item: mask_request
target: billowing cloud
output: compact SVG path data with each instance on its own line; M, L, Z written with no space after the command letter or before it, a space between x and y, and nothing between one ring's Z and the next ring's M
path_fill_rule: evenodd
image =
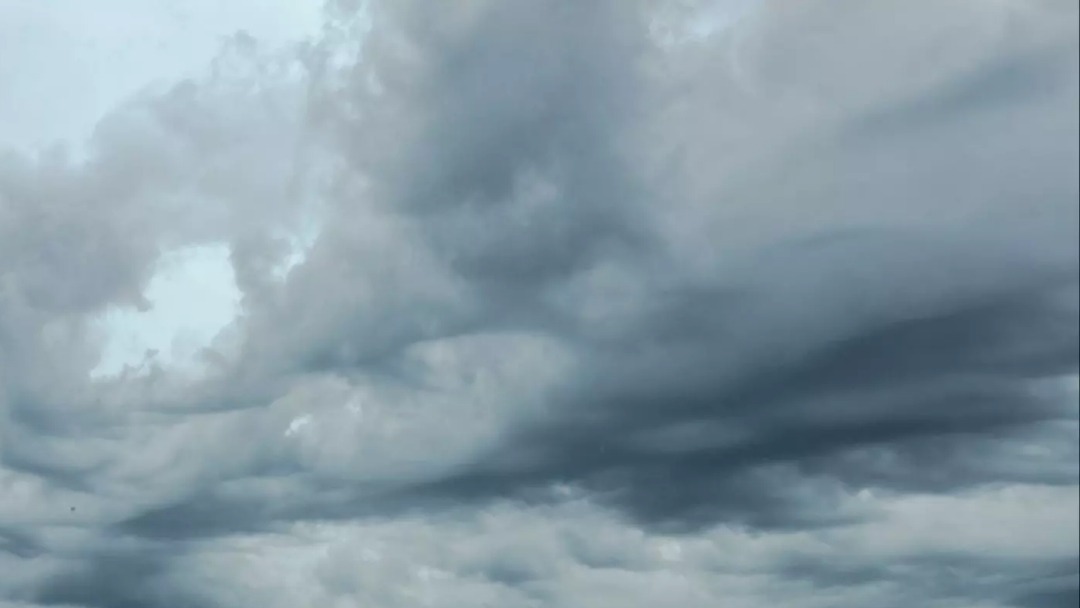
M82 155L7 153L0 161L0 597L12 606L704 606L1066 607L1077 599L1080 415L1077 410L1080 145L1077 8L1066 2L662 2L480 0L454 3L330 1L318 37L281 51L237 34L204 76L141 93L104 117ZM112 310L148 307L147 286L169 251L227 246L242 312L189 366L154 360L113 375L93 374L106 344L100 320Z

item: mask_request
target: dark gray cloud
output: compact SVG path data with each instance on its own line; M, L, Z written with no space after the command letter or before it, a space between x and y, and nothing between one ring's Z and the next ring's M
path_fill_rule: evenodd
M615 501L645 519L683 519L687 511L735 509L752 520L776 517L769 505L793 488L787 479L759 487L743 478L749 472L788 463L840 481L905 491L950 489L1000 479L1031 481L1014 470L1015 454L998 454L1013 429L1073 417L1062 405L1067 396L1054 390L1045 395L1032 389L1031 380L1074 369L1078 350L1076 312L1037 293L959 304L933 316L880 323L820 345L780 341L778 352L750 373L729 378L721 365L740 341L722 333L710 342L700 330L690 342L617 361L606 374L575 389L554 420L508 436L503 446L482 456L471 471L438 484L443 490L500 494L526 484L579 482L612 492ZM852 449L875 446L885 450L875 458L846 457ZM1056 483L1075 483L1075 469L1056 478ZM966 463L975 457L983 462L983 470L972 470ZM993 444L977 441L989 433L998 436ZM1039 334L1045 336L1036 349L1028 339ZM1010 336L1023 336L1023 345L1010 343ZM892 466L882 467L880 457L890 457ZM843 467L829 469L839 459Z
M723 3L473 1L438 6L417 2L328 3L321 37L281 56L238 35L207 77L140 95L102 121L85 158L0 158L0 601L15 606L715 606L854 606L1031 607L1075 605L1080 481L1077 398L1080 189L1076 7L1062 2L761 2L737 22L700 36L706 21L735 8ZM196 371L155 363L113 378L90 378L103 342L95 319L112 306L140 306L162 250L228 243L244 312L203 354ZM304 261L280 278L297 225L320 227Z
M1051 589L1025 594L1014 600L1014 605L1023 608L1064 608L1080 604L1080 586L1073 585L1055 589Z
M168 559L146 551L123 551L111 555L107 553L91 556L47 581L33 599L43 606L72 606L134 608L151 608L159 606L212 606L203 598L198 598L196 589L180 590L162 580L164 574L168 574Z

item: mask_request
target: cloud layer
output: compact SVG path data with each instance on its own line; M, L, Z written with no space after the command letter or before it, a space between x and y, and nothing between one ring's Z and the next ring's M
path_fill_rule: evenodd
M732 7L704 2L479 0L444 4L328 2L322 33L299 48L273 51L240 34L203 77L139 95L101 120L83 158L56 153L0 156L0 606L245 606L704 606L1059 608L1077 605L1080 478L1077 400L1080 152L1077 8L1066 2L761 2L721 29L712 17ZM114 377L90 377L103 352L100 316L116 307L146 307L144 292L162 252L222 242L228 246L244 311L188 369L149 362ZM319 229L303 260L282 277L292 244Z

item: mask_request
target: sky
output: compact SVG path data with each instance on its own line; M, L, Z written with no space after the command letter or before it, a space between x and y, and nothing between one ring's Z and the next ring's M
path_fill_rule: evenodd
M1080 35L1076 2L1056 0L799 0L475 0L437 4L415 0L0 1L0 608L509 607L1071 608L1080 604L1080 295Z

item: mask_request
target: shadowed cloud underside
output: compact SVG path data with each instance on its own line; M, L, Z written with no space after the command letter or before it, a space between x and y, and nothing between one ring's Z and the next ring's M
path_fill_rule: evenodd
M203 76L138 94L103 117L81 157L0 155L0 607L560 607L567 606L1064 608L1077 605L1080 445L1078 412L1080 151L1077 7L1065 1L718 2L477 0L453 3L329 1L317 36L282 49L239 34ZM147 308L167 251L227 250L236 317L181 366L151 359L128 373L90 374L112 354L100 320L111 311ZM187 310L193 320L212 295L193 285Z

